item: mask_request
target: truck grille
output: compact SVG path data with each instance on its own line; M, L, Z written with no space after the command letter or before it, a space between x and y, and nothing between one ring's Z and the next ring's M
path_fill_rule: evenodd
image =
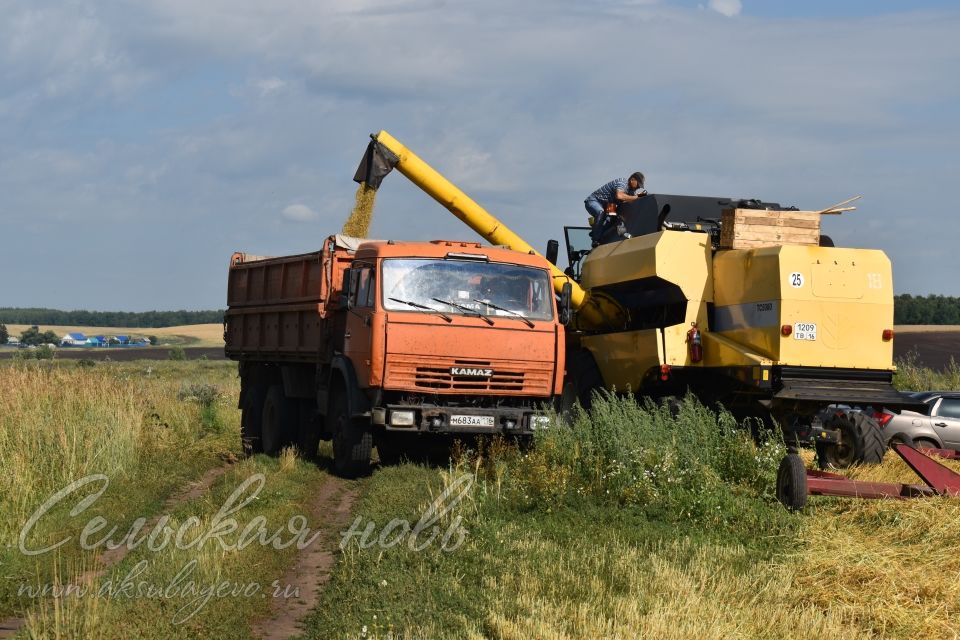
M439 358L425 364L422 359L390 354L387 359L385 385L389 388L453 393L486 392L497 394L514 394L547 396L552 394L552 363L532 363L513 361L450 360ZM454 367L494 369L491 377L480 377L452 375L450 369Z

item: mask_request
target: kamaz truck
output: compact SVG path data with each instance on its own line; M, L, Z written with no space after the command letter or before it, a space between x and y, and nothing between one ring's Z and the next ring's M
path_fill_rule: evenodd
M459 241L408 242L366 240L341 236L328 236L320 252L269 258L235 252L230 261L225 329L226 355L239 361L241 426L245 450L277 454L284 446L295 445L307 456L315 455L320 439L332 439L335 473L349 477L368 473L372 447L376 444L382 461L392 461L425 447L425 437L470 434L528 435L550 421L543 411L554 403L562 388L565 336L560 317L569 313L556 305L549 263L539 255Z

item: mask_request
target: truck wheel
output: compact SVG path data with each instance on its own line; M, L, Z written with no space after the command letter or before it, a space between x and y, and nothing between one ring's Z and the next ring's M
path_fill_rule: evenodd
M334 472L341 477L353 478L369 474L371 465L372 434L368 419L353 419L349 413L346 393L341 389L335 391L331 396L331 406L328 417L332 440L334 456Z
M291 434L297 418L296 407L293 401L286 398L282 385L274 384L268 390L263 405L263 411L261 441L263 453L273 456L278 455L283 448L291 443Z
M589 411L591 407L594 392L604 389L604 383L602 375L593 356L588 350L580 349L573 352L568 356L567 373L563 389L562 404L562 412L567 414L572 410L574 401L579 401L584 410Z
M244 394L244 400L241 412L241 437L242 447L245 455L249 456L263 451L261 438L263 407L266 391L261 385L251 385Z
M798 511L806 505L808 494L807 490L806 469L800 456L794 453L786 455L781 461L778 471L776 489L777 498L789 511Z
M881 461L886 450L886 445L877 422L860 411L840 411L835 413L824 422L824 426L829 429L838 429L841 434L841 443L817 445L818 462L822 468L845 468L855 464L877 464Z

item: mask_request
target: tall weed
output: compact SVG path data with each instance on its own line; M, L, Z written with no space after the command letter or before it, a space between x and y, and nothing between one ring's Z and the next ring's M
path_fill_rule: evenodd
M615 502L621 506L640 508L650 516L669 521L694 521L712 525L748 526L778 520L781 509L774 501L776 470L785 450L780 436L768 435L757 445L746 427L738 424L728 412L711 410L689 397L674 409L648 402L640 403L630 397L602 395L596 399L590 412L578 409L568 425L557 421L551 429L539 432L532 447L525 451L485 451L481 446L475 454L481 461L474 465L483 478L496 480L497 490L516 504L529 509L550 509L585 499Z
M923 367L918 364L916 353L910 353L905 357L897 361L897 369L893 381L896 388L902 391L927 391L931 390L950 391L960 391L960 365L952 357L948 366L942 371Z

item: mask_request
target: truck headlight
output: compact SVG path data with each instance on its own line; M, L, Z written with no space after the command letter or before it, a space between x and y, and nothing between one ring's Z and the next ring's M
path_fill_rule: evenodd
M548 428L551 423L551 418L548 416L539 415L535 415L530 417L530 426L531 430L544 429Z
M415 412L408 410L396 410L390 412L390 424L393 426L415 426Z

